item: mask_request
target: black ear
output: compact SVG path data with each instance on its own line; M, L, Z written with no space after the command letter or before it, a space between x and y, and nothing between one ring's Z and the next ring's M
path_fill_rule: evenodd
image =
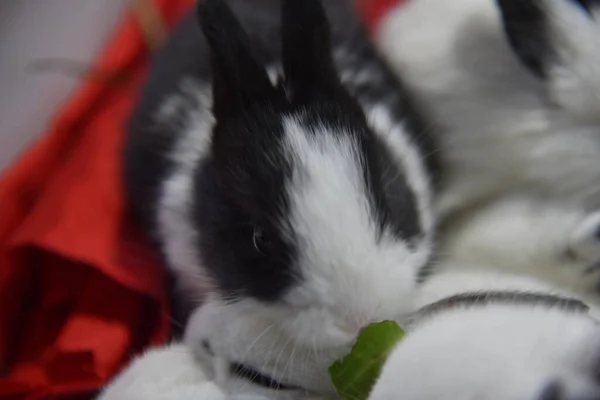
M505 32L509 42L515 52L522 62L534 73L541 78L545 78L547 73L547 67L552 61L554 52L552 45L550 16L544 1L536 0L496 0L499 7Z
M597 22L594 16L598 14L600 6L600 0L496 0L508 41L519 58L528 68L541 78L548 78L549 70L558 63L563 66L571 63L570 55L577 54L585 55L589 52L585 49L596 46L597 39L595 26ZM589 25L591 29L574 32L573 26ZM581 34L587 30L588 34Z
M333 63L329 23L323 7L320 0L282 0L282 53L284 71L287 87L295 97L306 96L319 91L326 91L336 88L340 83Z
M251 46L249 38L240 23L224 0L200 0L197 9L197 13L201 28L210 46L213 81L214 111L217 118L228 115L269 100L276 92L263 65L258 59Z

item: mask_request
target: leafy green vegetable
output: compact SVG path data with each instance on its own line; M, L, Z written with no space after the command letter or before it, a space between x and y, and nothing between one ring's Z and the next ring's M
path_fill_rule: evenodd
M358 338L350 353L341 359L333 363L329 369L331 379L339 395L345 400L366 400L380 373L389 353L405 334L395 321L385 321L369 325Z

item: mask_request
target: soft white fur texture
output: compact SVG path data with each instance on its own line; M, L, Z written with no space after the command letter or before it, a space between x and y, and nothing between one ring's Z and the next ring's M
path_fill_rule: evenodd
M454 309L417 323L390 356L369 400L393 400L398 399L421 400L456 399L514 400L545 400L542 394L550 385L559 384L565 399L596 399L600 390L595 372L600 354L600 328L597 322L588 317L558 309L546 309L542 306L508 305L489 305L480 307ZM442 293L458 293L475 288L479 290L501 288L538 290L544 286L537 282L499 276L457 272L455 276L439 275L428 283L423 292L425 304Z
M561 386L566 399L594 399L600 397L600 386L594 371L600 361L600 329L597 299L590 295L579 274L588 263L582 260L586 255L564 254L563 246L574 226L584 226L579 223L582 216L575 213L535 209L530 202L511 199L487 208L446 236L449 240L442 246L443 260L438 266L439 270L420 288L416 308L456 294L496 290L558 294L581 299L591 306L590 314L583 315L556 308L518 304L500 304L469 308L457 307L409 327L409 334L391 354L370 400L418 399L431 400L443 398L501 400L540 399L544 389L555 383ZM588 277L588 286L593 286L599 277L597 271ZM546 283L549 274L563 285L555 286ZM593 252L600 249L597 242Z
M502 290L565 291L593 306L589 317L559 310L521 305L494 305L469 309L457 308L416 324L390 357L370 400L417 399L542 399L543 390L554 383L562 387L559 399L600 398L600 388L595 371L600 359L598 313L599 214L595 211L600 203L600 165L597 161L600 148L600 25L573 1L547 0L538 1L547 11L557 58L548 68L548 81L539 80L520 62L504 35L495 0L413 0L389 13L377 30L378 45L395 70L420 97L444 132L440 139L446 181L437 209L442 220L439 270L421 287L419 305L428 304L441 297L471 291Z
M207 379L201 370L197 367L192 354L187 346L179 344L173 344L162 348L152 349L132 361L128 368L115 378L103 391L96 400L198 400L225 400L225 395L214 383Z
M558 60L548 67L549 77L547 81L539 79L523 65L511 48L504 33L495 0L411 0L387 14L376 31L376 43L393 68L421 98L443 130L440 141L447 184L440 203L441 212L448 213L494 195L529 192L542 196L560 196L579 205L593 207L600 205L600 165L597 161L600 144L600 29L598 6L593 13L595 19L587 15L573 0L543 0L539 2L547 12L551 28L550 39L558 54Z
M443 132L438 138L443 165L444 183L437 205L439 221L444 230L442 234L442 260L454 260L456 264L470 264L538 277L590 297L597 297L599 252L600 162L600 22L600 7L592 4L591 15L575 1L559 0L543 0L535 2L546 14L549 44L555 53L546 63L547 78L539 78L523 64L509 42L503 27L499 3L493 0L459 0L448 2L433 0L412 0L393 10L383 19L375 35L377 45L396 73L401 76L419 97ZM448 247L454 249L450 255L446 254Z

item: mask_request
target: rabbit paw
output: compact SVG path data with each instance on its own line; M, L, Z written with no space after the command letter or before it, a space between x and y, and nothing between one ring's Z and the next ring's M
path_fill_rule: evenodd
M130 366L114 379L95 400L195 400L199 399L208 400L225 400L226 398L223 392L201 372L196 363L189 347L182 345L172 345L151 350L133 361Z

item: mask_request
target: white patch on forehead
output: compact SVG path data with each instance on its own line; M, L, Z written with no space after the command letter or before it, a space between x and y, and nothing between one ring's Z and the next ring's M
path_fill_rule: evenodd
M283 143L293 164L293 176L287 189L290 205L290 210L288 231L298 245L298 265L307 283L293 290L289 296L290 301L317 303L339 317L353 319L359 323L400 315L409 304L417 273L427 260L430 251L419 243L415 251L386 228L380 236L378 222L370 206L370 201L364 178L362 154L351 134L328 132L326 126L316 126L316 132L309 132L297 119L287 118L283 123L285 133Z
M367 243L372 243L376 234L376 221L371 211L362 169L364 162L357 145L349 134L332 134L323 126L317 127L313 135L296 120L291 118L284 121L285 143L289 155L293 160L293 173L292 182L288 188L292 214L290 223L300 240L311 242L310 251L316 253L308 256L319 257L324 264L338 264L340 255L354 261Z

